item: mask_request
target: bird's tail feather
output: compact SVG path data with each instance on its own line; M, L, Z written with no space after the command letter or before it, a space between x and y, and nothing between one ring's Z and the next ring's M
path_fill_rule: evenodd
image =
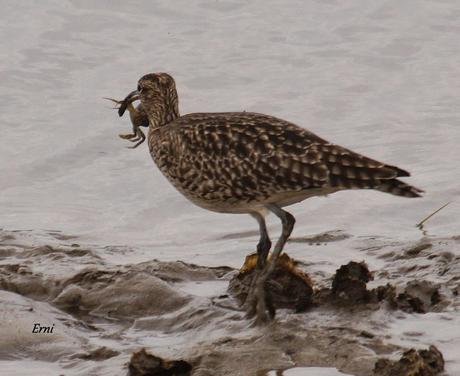
M421 195L424 191L408 184L400 180L396 179L390 179L388 180L381 180L379 185L374 188L377 190L395 195L400 196L412 198L417 197L421 197Z

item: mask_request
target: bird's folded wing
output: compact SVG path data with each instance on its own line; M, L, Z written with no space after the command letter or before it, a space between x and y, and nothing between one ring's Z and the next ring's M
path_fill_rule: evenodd
M189 120L187 126L181 127L176 149L179 154L180 168L184 174L194 175L197 181L207 181L210 190L229 189L246 194L254 194L261 193L269 195L280 191L296 191L314 188L328 187L347 188L372 188L382 180L393 179L399 176L408 176L407 171L376 161L337 145L331 144L306 130L286 121L266 116L244 118L250 114L242 113L242 120L233 115L230 120L206 118L206 125L199 121L194 124Z

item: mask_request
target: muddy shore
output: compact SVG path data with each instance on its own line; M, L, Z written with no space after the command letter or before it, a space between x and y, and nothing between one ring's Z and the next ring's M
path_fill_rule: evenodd
M435 328L444 322L445 330L454 329L458 321L460 282L460 256L457 251L460 238L436 239L425 238L414 244L373 246L362 250L362 259L342 267L333 275L315 272L315 266L296 263L297 269L311 278L312 288L311 302L300 309L278 309L275 321L264 327L254 327L241 310L236 295L226 289L237 278L239 270L225 266L209 267L182 262L164 262L156 260L134 264L116 265L108 262L96 251L75 243L61 246L38 245L25 239L20 232L1 231L0 236L0 270L1 330L0 356L7 369L57 369L63 374L126 375L130 356L142 348L159 357L184 360L192 366L191 375L264 375L273 370L285 370L297 367L331 367L349 375L363 376L374 375L378 359L398 359L411 348L422 349L435 344L444 355L447 370L457 367L454 354L459 338L439 342L431 335L430 328L420 326L419 330L407 330L408 323L431 316ZM366 255L376 257L386 266L378 270L368 270L364 260ZM35 323L45 327L53 327L52 333L32 333ZM340 241L329 235L313 241Z

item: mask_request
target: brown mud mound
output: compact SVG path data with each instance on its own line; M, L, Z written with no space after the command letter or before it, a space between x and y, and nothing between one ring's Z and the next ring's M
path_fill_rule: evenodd
M313 290L312 283L308 275L297 268L297 263L285 253L280 256L275 268L266 283L266 290L270 297L275 308L288 308L299 312L303 311L310 306L312 302ZM228 291L237 298L240 303L244 302L248 294L251 285L256 273L257 254L247 256L243 266L238 273L230 281Z
M14 264L7 264L5 265L0 265L0 289L12 292L38 300L45 300L54 295L55 293L55 284L52 278L46 276L39 272L34 272L28 265Z
M94 252L78 248L68 248L44 246L16 251L12 250L9 254L15 256L15 261L25 259L25 263L0 264L0 289L12 292L40 301L45 301L69 313L87 314L110 318L136 318L151 315L162 315L176 310L188 304L193 298L175 288L174 283L181 282L218 280L233 269L226 267L204 267L182 262L169 262L151 261L133 265L113 266L105 265ZM79 271L70 274L69 265L81 262ZM43 263L49 266L42 269ZM72 259L78 257L78 262Z
M149 314L154 315L163 314L173 311L189 302L190 298L179 292L167 283L148 273L135 270L130 270L122 272L116 271L86 270L64 282L64 290L52 301L56 306L69 311L80 311L89 312L94 315L104 315L108 317L124 318L129 317L141 317Z
M374 370L374 376L435 376L444 371L444 360L440 351L434 346L430 346L429 350L419 350L411 349L403 353L401 359L397 361L393 361L386 359L379 359L376 363Z
M133 353L128 366L129 369L128 376L187 376L191 375L192 366L184 360L167 361L154 355L148 353L145 349L141 349L140 351Z

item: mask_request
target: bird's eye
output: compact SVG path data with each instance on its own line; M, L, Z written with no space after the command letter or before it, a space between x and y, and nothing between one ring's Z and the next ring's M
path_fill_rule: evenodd
M143 88L142 87L140 84L138 84L137 89L138 92L141 93Z

